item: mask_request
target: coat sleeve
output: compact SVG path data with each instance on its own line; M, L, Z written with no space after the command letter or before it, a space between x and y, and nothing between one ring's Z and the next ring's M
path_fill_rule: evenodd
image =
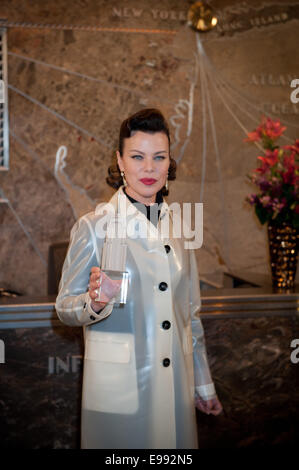
M197 266L194 250L190 250L190 307L192 330L193 349L194 369L195 390L197 395L206 400L216 397L216 393L214 384L212 379L208 362L206 347L205 342L204 332L201 320L198 314L201 307L200 291Z
M56 301L55 306L58 317L64 323L70 326L78 326L89 325L97 322L108 316L111 312L113 308L113 304L108 304L98 313L94 312L91 306L91 299L88 292L88 285L90 272L92 266L99 266L99 257L96 252L98 249L96 238L87 215L80 217L73 227L70 234L70 241L65 260L63 266L61 279L59 285L59 292Z

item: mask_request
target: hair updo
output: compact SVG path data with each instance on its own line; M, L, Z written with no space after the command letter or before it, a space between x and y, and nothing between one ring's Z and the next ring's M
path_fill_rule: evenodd
M133 132L138 131L151 133L160 132L164 132L168 138L169 145L170 147L170 137L168 125L162 113L158 109L148 108L140 111L134 114L123 121L120 128L118 149L121 156L123 155L124 139L131 137ZM122 177L117 163L113 163L108 169L108 175L106 179L107 184L116 189L123 185ZM176 161L170 157L170 164L168 172L168 180L175 180L176 176ZM161 191L163 195L168 195L168 191L164 186Z

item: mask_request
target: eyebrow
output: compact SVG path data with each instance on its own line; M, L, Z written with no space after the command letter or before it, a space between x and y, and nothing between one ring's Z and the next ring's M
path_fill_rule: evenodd
M141 154L145 155L145 153L139 150L135 149L128 150L131 152L137 152ZM167 153L167 152L166 150L162 150L162 151L155 152L154 155L162 153Z

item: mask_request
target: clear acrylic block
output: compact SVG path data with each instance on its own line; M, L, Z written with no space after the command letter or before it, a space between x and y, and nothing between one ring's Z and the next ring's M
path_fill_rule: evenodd
M126 271L120 271L103 269L100 271L104 273L112 280L121 281L121 286L117 293L107 304L112 304L116 307L122 306L122 305L126 304L127 295L129 280L129 273ZM101 301L101 284L98 290L98 297L94 300ZM101 283L101 277L100 279L100 285Z

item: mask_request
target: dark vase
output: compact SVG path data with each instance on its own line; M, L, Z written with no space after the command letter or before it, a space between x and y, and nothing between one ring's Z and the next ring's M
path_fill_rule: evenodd
M298 250L298 242L299 236L298 229L296 229L291 225L284 222L278 225L274 221L268 222L268 233L270 258L272 277L272 285L275 292L282 292L293 291L294 287L297 266Z

